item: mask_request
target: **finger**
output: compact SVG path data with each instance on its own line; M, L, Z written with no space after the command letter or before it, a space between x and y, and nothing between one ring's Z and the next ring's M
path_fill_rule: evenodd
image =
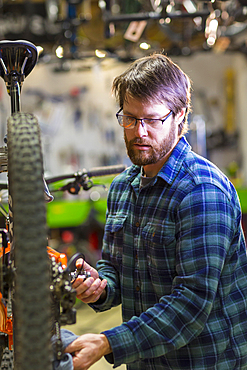
M91 285L91 281L90 280L90 284L86 281L78 287L77 291L79 294L82 298L86 298L90 296L99 288L101 284L101 280L100 279L96 279Z
M83 268L84 270L88 271L95 270L91 265L84 261Z
M96 356L89 350L84 348L75 355L77 356L73 356L73 366L74 370L88 370L94 363L100 359L100 357Z
M81 286L82 290L84 287L84 290L90 287L91 285L95 280L93 277L90 277L86 279L83 278L85 277L80 276L79 275L75 281L74 281L72 285L74 289L76 289Z
M87 364L85 364L85 360L80 356L80 352L78 355L73 357L73 369L76 370L85 370L89 369L89 365Z
M79 277L78 278L73 284L73 288L76 289L77 295L79 295L83 293L89 289L93 284L95 281L96 280L92 277L89 278L85 280L83 278Z
M84 261L83 268L85 271L90 272L91 276L95 278L94 279L98 278L99 276L98 271L90 265Z
M66 353L74 353L78 352L82 348L82 344L80 340L77 340L81 338L80 337L76 339L67 346L64 351Z
M82 295L80 298L81 299L82 299L84 303L93 303L97 301L100 297L105 289L107 284L107 280L103 280L100 285L93 293L93 294L87 297Z
M105 279L101 281L101 283L98 288L94 291L93 295L95 296L95 300L98 300L101 295L105 289L107 285L107 279L106 281Z
M84 262L85 261L81 258L77 259L79 260L76 260L76 266L78 269L81 268Z

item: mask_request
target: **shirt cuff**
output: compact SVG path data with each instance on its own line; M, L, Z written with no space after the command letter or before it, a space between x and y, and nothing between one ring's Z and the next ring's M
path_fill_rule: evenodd
M112 349L112 353L104 357L108 362L113 363L114 361L114 367L120 366L122 364L127 364L139 360L139 355L138 350L136 346L133 334L126 324L123 324L119 326L109 330L102 332L107 338L110 344Z

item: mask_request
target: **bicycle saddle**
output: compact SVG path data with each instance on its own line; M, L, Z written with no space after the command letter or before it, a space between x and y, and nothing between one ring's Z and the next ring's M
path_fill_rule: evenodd
M0 75L6 83L7 87L11 84L11 81L14 75L20 84L21 85L25 78L32 70L36 64L38 59L38 54L37 49L35 45L28 41L20 40L12 41L4 40L0 42Z

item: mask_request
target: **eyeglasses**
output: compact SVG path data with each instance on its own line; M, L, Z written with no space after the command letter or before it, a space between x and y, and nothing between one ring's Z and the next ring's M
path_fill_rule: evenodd
M136 118L131 116L120 114L118 114L122 111L122 107L116 114L117 119L120 126L124 127L126 129L132 129L136 126L138 121L140 121L142 126L146 128L147 129L161 129L163 125L164 122L170 117L173 112L172 110L162 119L145 118L141 119Z

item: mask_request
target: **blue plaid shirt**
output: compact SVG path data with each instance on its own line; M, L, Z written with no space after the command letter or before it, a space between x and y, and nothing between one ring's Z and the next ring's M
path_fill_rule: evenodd
M122 303L123 324L104 332L112 346L114 367L127 363L130 370L156 370L215 369L220 370L247 369L247 263L246 248L241 226L241 211L238 196L233 186L218 168L192 151L185 138L181 138L168 160L155 178L145 187L140 189L140 167L132 166L114 180L109 191L107 216L102 257L97 266L101 277L108 279L107 298L104 303L92 305L96 311L103 311ZM111 356L106 356L109 361Z

